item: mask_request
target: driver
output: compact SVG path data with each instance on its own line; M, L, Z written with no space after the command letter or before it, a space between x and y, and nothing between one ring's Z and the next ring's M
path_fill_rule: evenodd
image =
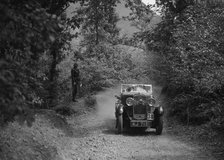
M141 87L137 87L136 91L139 92L148 92L146 90Z
M131 92L133 89L133 87L129 87L126 89L127 92Z

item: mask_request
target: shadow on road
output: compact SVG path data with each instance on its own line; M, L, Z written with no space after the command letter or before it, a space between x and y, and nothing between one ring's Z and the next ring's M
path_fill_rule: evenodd
M148 135L152 136L156 136L155 131L151 129L143 130L140 128L125 128L122 134L124 136L148 136ZM106 119L104 123L103 128L106 128L104 129L103 129L102 133L110 135L117 135L117 129L114 127L116 126L115 123L116 123L115 119Z
M133 136L131 137L136 136L157 136L155 133L155 131L150 131L152 130L148 131L149 130L143 131L139 128L128 128L130 129L126 129L123 134L125 136Z

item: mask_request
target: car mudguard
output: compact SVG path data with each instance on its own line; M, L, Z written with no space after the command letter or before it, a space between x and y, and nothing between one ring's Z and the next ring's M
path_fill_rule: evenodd
M164 110L162 106L159 106L155 108L154 114L160 116L162 116L164 114Z

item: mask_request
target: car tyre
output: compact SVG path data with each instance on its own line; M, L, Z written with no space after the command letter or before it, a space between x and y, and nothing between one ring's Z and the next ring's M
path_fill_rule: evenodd
M145 127L137 129L142 133L145 133L147 129L147 127Z
M162 134L163 126L163 118L161 115L158 119L156 127L156 135L161 135Z
M117 125L118 130L118 134L121 134L123 131L123 115L119 115L118 118L118 125L117 123L118 127Z

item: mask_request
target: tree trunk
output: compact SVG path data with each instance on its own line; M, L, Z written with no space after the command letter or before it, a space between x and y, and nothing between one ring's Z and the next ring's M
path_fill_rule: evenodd
M57 54L55 50L53 49L51 53L52 57L52 60L50 68L49 83L49 107L51 107L55 106L56 102L57 93L56 84L57 77L56 73L57 73L56 69L57 63Z

